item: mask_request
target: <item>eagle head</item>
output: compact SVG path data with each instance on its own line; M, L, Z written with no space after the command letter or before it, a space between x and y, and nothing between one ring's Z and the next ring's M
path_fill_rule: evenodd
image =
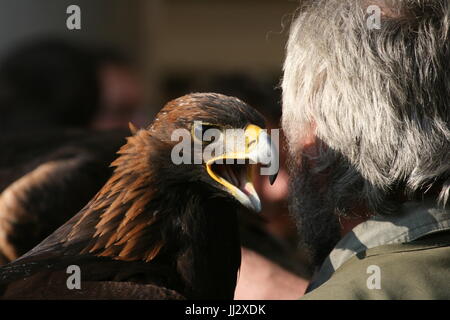
M175 183L198 182L199 188L204 187L216 195L232 198L250 210L257 212L261 211L261 203L252 181L259 168L262 173L261 167L265 168L271 182L275 180L278 170L278 152L277 147L264 129L265 125L264 119L256 110L237 98L213 93L197 93L184 96L169 102L157 115L154 121L148 130L152 136L166 146L157 148L161 153L153 155L152 160L158 162L159 172L162 184ZM168 177L172 177L170 181L166 181Z

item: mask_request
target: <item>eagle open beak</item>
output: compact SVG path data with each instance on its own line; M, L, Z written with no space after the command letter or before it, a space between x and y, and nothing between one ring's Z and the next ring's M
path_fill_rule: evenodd
M221 155L213 158L206 162L206 168L208 173L213 179L219 183L237 200L247 208L256 212L260 212L262 208L260 199L253 185L254 171L252 165L261 164L260 170L261 174L268 175L270 183L274 184L279 168L279 158L278 149L268 134L263 129L250 123L243 132L245 137L239 141L245 141L244 147L232 144L231 146L225 142L225 152Z

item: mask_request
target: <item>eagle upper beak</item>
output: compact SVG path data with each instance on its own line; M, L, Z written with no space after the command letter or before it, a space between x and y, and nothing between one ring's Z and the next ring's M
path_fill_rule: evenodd
M207 161L206 166L207 171L210 176L224 187L224 189L243 205L249 209L257 212L261 212L261 202L253 184L253 180L255 171L252 165L261 164L259 170L262 175L268 175L270 183L273 184L278 173L279 167L279 158L278 149L268 134L258 126L251 124L244 129L239 131L236 141L246 141L243 143L232 143L226 138L224 142L224 153ZM243 134L244 136L238 136Z

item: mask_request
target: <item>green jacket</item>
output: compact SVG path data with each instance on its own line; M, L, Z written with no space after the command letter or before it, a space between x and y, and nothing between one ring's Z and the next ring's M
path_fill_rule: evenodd
M307 293L302 299L450 299L450 210L441 208L429 203L411 203L404 206L399 216L393 217L375 217L366 222L359 225L341 240L327 259L316 276Z

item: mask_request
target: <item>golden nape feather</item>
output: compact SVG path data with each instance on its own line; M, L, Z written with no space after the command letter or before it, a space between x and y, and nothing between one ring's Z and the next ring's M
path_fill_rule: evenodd
M125 261L138 260L150 261L155 257L163 245L163 239L152 238L158 233L149 232L149 228L158 221L159 217L153 215L149 216L145 209L152 200L154 191L152 184L152 167L148 161L152 150L148 142L151 138L147 130L135 131L135 136L127 138L127 143L118 151L119 157L110 165L115 168L113 176L97 194L74 227L68 237L69 242L77 235L79 228L84 228L84 221L91 219L98 220L91 243L84 248L81 253L86 253ZM146 249L141 248L145 243ZM151 238L155 242L148 242Z

